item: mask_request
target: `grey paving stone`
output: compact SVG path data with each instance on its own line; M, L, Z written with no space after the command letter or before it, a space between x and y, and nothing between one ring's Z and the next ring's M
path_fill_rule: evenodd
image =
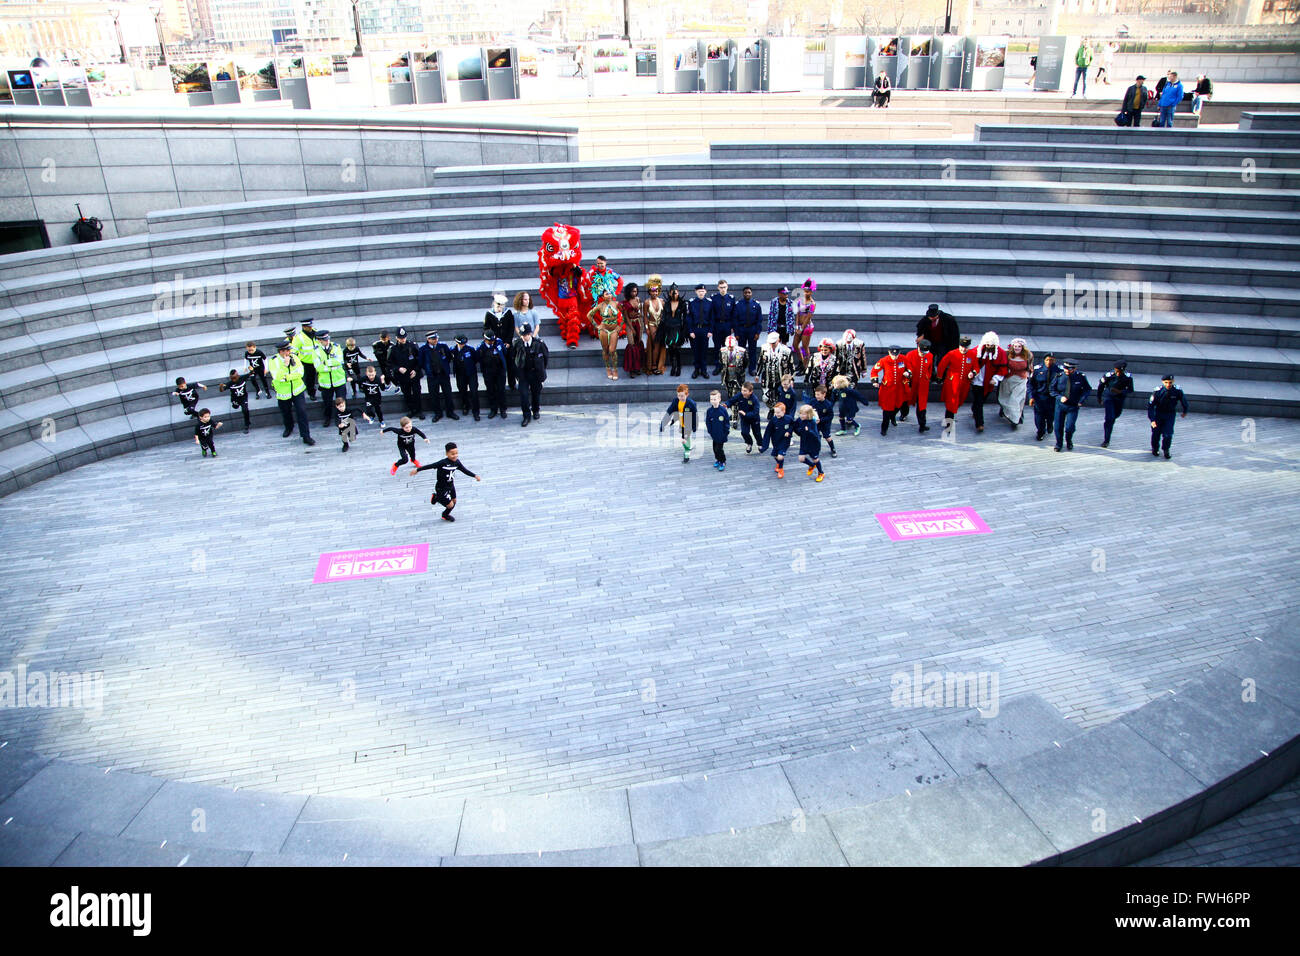
M847 862L824 816L809 816L801 819L741 830L643 845L639 847L641 863L646 866L804 866L811 867L846 866Z
M403 867L435 867L440 865L440 859L400 848L384 848L375 856L354 856L350 854L342 854L335 856L292 853L269 853L255 852L249 855L246 866L253 867Z
M121 771L106 772L99 768L76 765L62 761L53 761L40 770L0 805L0 819L10 819L27 826L53 826L115 836L119 835L164 782L155 778Z
M283 852L341 858L345 855L370 858L406 854L428 860L455 853L464 803L462 799L418 798L398 798L386 801L313 796L308 799L283 846Z
M633 843L625 791L562 793L533 796L470 798L466 801L456 852L456 856L471 856L588 849Z
M868 806L843 810L826 815L828 822L846 859L853 866L1022 866L1052 854L1051 842L985 770L974 774Z
M872 803L884 798L952 778L956 775L943 758L920 732L910 732L852 749L787 761L781 765L804 811L808 814L823 814L835 810Z
M6 799L38 772L48 763L49 759L38 754L12 745L0 747L0 800Z
M253 851L276 851L283 845L306 801L307 797L251 791L232 791L221 787L169 781L142 808L123 833L126 838L148 842L165 840L192 846Z
M462 855L443 857L441 865L447 867L633 867L639 865L637 847L626 844L591 849L534 853L493 854L468 856Z
M75 831L39 826L25 826L16 822L5 823L0 818L0 866L50 866L78 835Z
M1036 694L1018 696L1000 704L997 715L986 718L977 714L967 715L926 727L923 735L958 774L966 775L996 764L1005 763L1073 737L1079 733L1079 729L1064 719L1056 709Z
M1060 748L1044 750L1009 764L989 768L989 772L1059 851L1070 850L1135 823L1198 792L1201 787L1197 780L1123 723L1112 723L1063 743Z
M757 769L697 777L677 782L648 785L630 788L628 795L636 841L641 844L749 827L793 818L800 808L798 800L782 770L774 765Z
M186 846L176 843L163 844L82 832L59 856L52 865L64 867L242 867L247 863L250 853L209 847Z

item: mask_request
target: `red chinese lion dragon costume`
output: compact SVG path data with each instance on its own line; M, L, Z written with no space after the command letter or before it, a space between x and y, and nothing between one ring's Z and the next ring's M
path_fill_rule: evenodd
M561 335L568 346L576 348L588 312L594 305L589 271L583 269L580 232L577 228L557 223L543 231L538 255L540 278L540 295L556 315Z

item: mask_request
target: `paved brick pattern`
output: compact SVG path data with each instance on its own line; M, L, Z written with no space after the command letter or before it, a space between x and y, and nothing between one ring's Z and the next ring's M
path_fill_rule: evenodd
M1250 443L1238 418L1191 417L1178 423L1172 462L1150 458L1143 410L1125 412L1109 452L1098 449L1100 412L1083 412L1075 453L1056 455L1027 428L1011 433L989 405L989 430L975 436L965 410L955 444L906 428L882 441L867 411L861 436L842 440L825 482L815 485L792 460L784 482L732 440L727 472L716 473L703 431L689 466L671 441L646 448L645 428L620 428L616 412L592 407L546 410L537 426L465 421L433 425L421 460L434 461L451 438L484 481L459 480L459 522L445 525L427 505L433 478L389 477L393 438L366 431L347 456L321 432L313 450L266 428L244 437L231 421L219 436L216 461L183 442L85 466L0 501L0 553L5 556L0 670L105 672L103 709L0 708L0 738L53 757L195 782L286 792L362 796L525 794L622 786L694 773L754 767L846 747L946 719L951 708L893 708L890 677L920 661L927 671L996 671L1002 698L1035 692L1080 729L1107 722L1211 667L1300 600L1295 574L1300 545L1287 531L1299 517L1300 422L1259 418ZM319 552L425 541L433 545L427 574L312 585ZM973 505L994 534L892 544L873 512ZM624 422L658 422L663 405L628 407Z

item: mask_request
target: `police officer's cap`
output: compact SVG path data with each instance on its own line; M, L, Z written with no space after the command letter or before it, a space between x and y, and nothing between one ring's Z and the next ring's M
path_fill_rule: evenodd
M399 327L396 334L398 338L407 338L407 330L403 327Z
M1043 353L1043 358L1055 358L1054 353L1050 351Z
M426 333L426 340L429 340L437 338L437 332L430 332Z
M483 338L490 341L496 338L495 333L490 329L484 330Z
M313 318L306 318L301 321L302 326L313 326Z
M462 334L455 335L455 342L462 345L467 343L468 340L466 335Z
M1062 365L1066 368L1073 368L1077 367L1077 363L1073 360L1069 359L1062 360Z
M295 331L295 327L291 325L283 330L287 338L292 336Z
M706 287L704 283L699 283L696 287L695 286L696 290L702 290L706 289Z
M317 337L325 339L330 338L330 332L327 330L317 330Z
M928 339L922 338L917 342L918 349L925 352L931 348L932 344Z
M1114 368L1122 371L1126 370L1127 366L1127 362L1123 360L1117 360L1114 364Z
M1171 374L1165 373L1167 374L1162 375L1161 380L1164 381L1173 381L1175 377Z
M280 351L292 350L292 346L290 342L284 341L277 346L277 352Z
M533 331L531 325L528 323L524 323L519 330L521 335L525 335L532 334Z

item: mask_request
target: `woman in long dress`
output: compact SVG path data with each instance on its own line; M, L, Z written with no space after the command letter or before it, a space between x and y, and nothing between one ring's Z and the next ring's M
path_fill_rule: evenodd
M642 313L642 301L639 295L639 289L636 283L628 283L623 290L623 302L621 306L622 317L626 338L623 361L623 367L633 379L644 370L645 358L645 349L643 344Z
M1025 339L1018 337L1012 340L1007 355L1008 370L998 389L998 400L1002 416L1009 422L1013 431L1023 420L1023 412L1027 396L1027 381L1033 366L1033 354L1027 347Z
M642 324L646 340L646 352L645 371L647 375L663 375L665 360L665 349L659 333L659 327L664 303L661 297L662 279L657 275L652 275L647 278L647 296L642 306Z

